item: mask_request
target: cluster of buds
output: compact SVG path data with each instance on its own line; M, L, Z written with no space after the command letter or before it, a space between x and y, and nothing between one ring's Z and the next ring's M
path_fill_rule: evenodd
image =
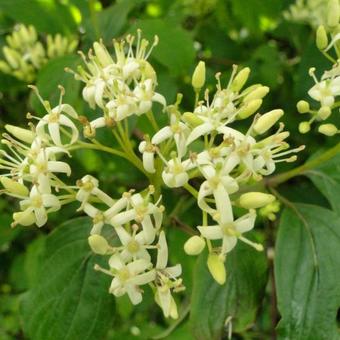
M197 99L193 112L179 112L180 95L175 104L166 108L171 123L157 132L151 139L147 136L138 148L143 154L144 168L149 172L156 172L154 163L157 156L163 163L162 175L163 181L168 187L175 188L183 187L194 193L199 207L203 213L203 224L197 227L201 236L194 236L186 242L185 251L191 255L198 255L208 243L209 254L208 266L215 280L223 285L225 278L224 262L227 254L234 248L238 240L245 242L258 250L263 250L262 245L257 244L244 237L244 233L253 229L256 216L255 209L265 206L274 200L274 196L266 193L256 192L246 193L237 198L237 193L241 185L260 180L265 176L274 172L276 163L296 161L296 155L290 155L303 149L302 147L290 150L286 139L289 135L282 123L272 135L262 138L279 120L283 114L282 110L278 109L262 114L255 114L260 108L263 98L269 91L268 87L259 84L244 88L250 72L249 68L245 68L238 72L235 65L226 89L221 87L220 74L216 75L217 81L216 92L209 101L209 90L204 91L204 100L199 101L199 93L205 82L205 65L201 61L193 73L192 83ZM229 126L235 122L250 117L254 117L247 131L243 133ZM247 210L243 216L234 218L232 205L237 205ZM201 181L198 191L189 184L189 180ZM236 198L231 201L231 195Z
M178 314L175 301L171 293L183 290L182 279L178 278L181 274L181 264L168 267L168 249L165 234L161 229L164 207L160 205L160 199L154 203L154 189L151 185L144 193L136 193L132 190L123 194L118 200L115 200L98 188L98 180L88 174L77 183L79 189L76 196L77 200L81 202L80 209L93 219L93 227L88 240L93 253L108 257L108 269L96 265L95 269L109 275L113 278L108 292L117 297L127 294L133 305L138 304L142 301L143 285L149 284L154 291L155 301L161 308L165 317L177 318ZM105 225L110 226L109 237L105 237L105 233L103 229ZM153 264L150 252L157 251L156 260Z
M328 136L333 136L339 133L338 127L331 123L324 122L331 117L332 113L338 109L340 102L336 100L340 95L340 69L339 58L340 56L338 51L339 47L340 33L339 34L340 5L339 0L329 0L327 10L327 15L323 25L319 26L316 32L316 44L318 48L333 64L331 69L324 71L320 80L317 79L314 66L309 71L310 76L314 79L315 85L308 91L308 95L319 104L317 108L311 108L310 104L306 101L302 100L297 103L297 111L302 114L308 113L311 115L310 119L300 123L299 130L302 134L311 131L311 124L315 121L321 121L322 123L318 128L319 132ZM336 59L333 58L332 54L336 55ZM330 53L332 51L335 53Z
M3 172L0 179L3 186L2 193L19 199L20 210L14 213L12 226L20 225L27 226L34 224L40 227L46 223L50 212L58 211L61 206L74 200L74 191L61 180L60 175L70 176L71 168L67 163L59 160L61 155L70 155L67 148L78 140L78 131L74 123L70 118L77 119L78 115L70 105L61 103L64 91L61 87L60 103L55 108L51 108L49 102L42 100L36 88L34 88L46 110L46 114L41 118L28 114L28 118L39 120L36 125L30 124L31 129L25 129L7 124L5 127L8 132L3 134L2 144L7 147L8 151L1 150L0 168Z
M88 57L81 53L86 68L79 66L76 72L69 70L68 71L74 74L75 78L85 83L82 94L84 99L94 109L97 105L102 111L102 116L97 118L92 121L86 123L84 131L86 136L90 137L95 135L96 129L107 126L111 127L116 123L132 115L141 115L151 111L153 102L157 102L164 106L166 105L165 98L154 90L157 84L156 74L153 68L147 60L153 48L158 42L158 37L156 36L153 43L148 50L149 41L141 38L141 31L138 29L138 33L135 50L133 46L135 42L135 36L128 35L125 40L119 41L114 40L115 58L112 57L102 42L95 42L92 49L88 52Z
M34 27L21 24L15 27L13 33L6 36L7 45L3 47L4 60L0 60L0 71L14 76L15 77L28 83L33 82L36 76L36 72L50 59L71 53L76 49L78 42L76 39L70 39L59 34L55 36L48 35L47 38L46 46L39 40L38 35Z
M318 27L322 23L323 23L326 17L326 11L325 0L297 0L294 4L290 5L288 10L283 13L285 18L290 21L301 23L306 23L313 27Z

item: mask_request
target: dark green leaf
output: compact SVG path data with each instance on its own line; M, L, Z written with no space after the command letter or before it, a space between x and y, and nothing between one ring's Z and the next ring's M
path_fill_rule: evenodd
M0 9L4 11L6 15L18 22L26 24L31 24L35 26L39 32L44 32L53 34L56 33L66 33L75 32L77 28L74 18L71 11L70 6L64 5L61 1L51 0L0 0Z
M118 34L119 34L126 23L128 14L133 9L137 2L136 0L124 0L113 5L107 8L98 14L98 23L100 31L101 37L104 41L109 44L113 38L116 38Z
M80 58L76 55L69 55L56 58L49 61L41 70L38 75L36 86L38 87L40 93L44 100L49 100L52 106L52 107L58 104L60 93L57 85L62 85L65 89L66 93L62 102L74 105L79 95L80 82L75 80L72 74L65 72L65 66L75 70L77 65L81 63ZM32 91L31 100L31 106L35 112L44 113L44 110L36 95Z
M322 164L318 167L308 172L307 174L314 184L327 199L329 202L332 208L336 213L340 214L340 155L337 156Z
M246 245L239 243L236 248L228 255L226 264L227 274L227 282L222 286L216 283L208 271L206 263L207 258L206 254L200 256L194 275L194 284L191 305L191 328L195 339L202 340L206 340L221 339L224 325L226 319L231 315L234 330L243 330L254 321L256 312L264 294L264 290L267 280L267 261L264 253L260 253Z
M93 266L99 260L91 254L87 241L91 226L90 220L86 218L79 218L66 223L59 227L47 237L44 258L38 282L35 287L28 291L23 298L22 312L26 334L30 339L39 340L103 339L109 328L114 312L114 298L108 294L109 278L94 271Z
M275 272L278 302L278 307L282 318L278 327L279 334L281 339L305 340L310 339L327 340L340 338L336 322L337 311L340 306L340 218L330 210L312 205L297 204L296 211L286 209L281 220L276 246L275 263Z
M188 74L188 72L194 63L195 56L195 52L192 39L188 32L184 30L179 26L175 26L170 22L166 20L156 19L148 19L144 20L139 20L130 30L130 32L136 32L137 27L143 31L143 35L151 41L155 35L159 35L159 43L152 52L152 56L160 63L168 68L173 73L177 75L180 74Z

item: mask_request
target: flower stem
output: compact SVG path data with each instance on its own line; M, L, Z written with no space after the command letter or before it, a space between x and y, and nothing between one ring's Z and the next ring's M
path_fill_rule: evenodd
M302 165L286 172L277 175L270 178L266 181L266 185L271 187L275 187L282 183L283 183L292 178L301 175L310 170L327 161L337 155L340 151L340 142L338 144L321 154L320 156L316 157Z

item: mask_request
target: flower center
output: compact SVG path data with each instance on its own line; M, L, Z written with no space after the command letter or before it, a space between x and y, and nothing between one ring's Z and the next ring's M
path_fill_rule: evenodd
M118 273L119 280L123 282L126 281L130 278L130 273L128 269L126 268L122 268L124 269L121 269Z
M131 253L136 253L140 250L140 246L138 242L135 240L131 240L127 245L127 250Z

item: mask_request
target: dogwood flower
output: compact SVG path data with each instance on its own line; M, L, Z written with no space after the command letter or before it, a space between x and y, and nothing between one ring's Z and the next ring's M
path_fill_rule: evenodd
M255 211L252 210L247 214L236 220L234 220L231 203L228 194L222 184L219 184L214 191L214 195L217 211L213 217L218 223L218 225L202 226L198 226L198 229L203 237L210 240L215 240L222 239L221 255L224 255L235 247L238 239L254 246L256 249L261 250L262 246L253 243L242 236L242 234L253 229L256 216Z
M161 231L158 242L159 246L158 251L156 269L156 280L155 278L156 289L155 300L159 305L162 309L165 317L171 317L177 320L178 316L177 307L174 299L171 294L171 290L176 292L180 291L184 289L181 279L176 278L181 275L182 270L180 264L171 267L167 267L168 259L168 249L166 240L165 235L163 231Z
M127 293L133 305L139 304L142 300L142 292L139 286L144 285L151 282L155 279L156 274L154 269L150 270L150 266L152 269L152 264L148 261L144 259L139 259L129 263L126 265L119 255L116 254L110 257L109 263L110 269L114 277L109 288L109 292L118 297Z
M43 226L47 222L47 218L48 212L55 211L59 210L61 206L59 200L55 195L51 194L40 193L37 187L33 186L31 190L28 198L21 201L20 204L21 209L24 214L30 217L32 212L35 218L34 223L39 227ZM22 219L24 215L20 215L20 219L15 217L19 215L14 215L14 221L13 226L17 224L21 224Z

